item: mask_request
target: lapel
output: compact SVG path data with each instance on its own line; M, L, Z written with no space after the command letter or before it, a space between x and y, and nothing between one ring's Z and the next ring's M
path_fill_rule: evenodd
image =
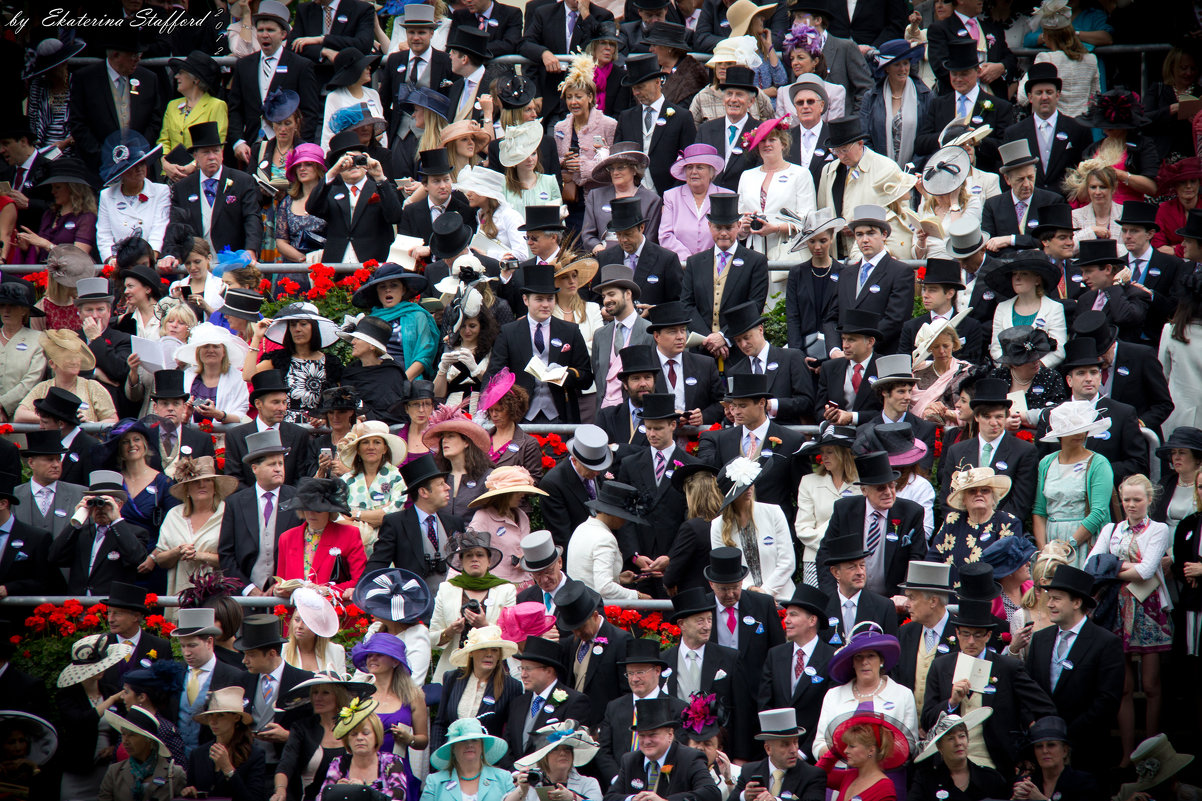
M358 225L370 204L370 198L375 194L376 184L373 179L367 178L356 203L350 224L352 230Z
M514 328L516 342L511 343L511 349L517 357L515 363L524 365L528 363L533 354L533 344L531 331L529 325L530 320L528 315L518 319L521 325Z
M1066 153L1070 140L1069 135L1064 124L1065 115L1061 112L1057 116L1057 123L1053 133L1053 138L1049 155L1048 172L1055 174L1066 157ZM1033 152L1038 153L1038 138L1036 134Z
M89 565L88 576L90 579L100 571L105 561L107 561L108 545L112 531L111 525L106 532L100 547L96 552L96 558L93 565ZM92 548L83 548L81 551L81 556L85 561L85 565L91 556ZM97 530L93 522L90 526L93 531L93 538ZM95 546L95 538L90 545Z
M876 354L874 353L870 360L864 372L859 390L856 393L853 402L853 410L859 409L863 407L871 397L873 384L868 380L870 376L875 376ZM848 367L845 363L843 372L845 377Z
M654 461L654 451L648 447L644 449L639 455L635 465L636 475L648 492L657 496L662 492L655 482Z
M718 659L716 648L708 648L707 646L702 660L699 683L701 687L710 687L715 680L714 678L719 668Z
M654 151L659 145L668 128L675 125L673 121L674 113L672 117L667 116L667 112L671 105L665 97L663 104L655 122L648 151ZM640 107L636 105L634 109L640 135L642 131L642 119L640 111ZM659 125L658 120L665 120L665 125Z
M544 30L542 39L553 52L569 52L569 50L554 50L555 47L567 45L566 32L566 12L564 3L557 2L552 6L548 22L551 31ZM579 18L576 26L580 25Z
M13 524L0 561L0 577L11 577L12 568L15 563L16 554L25 544L21 532L22 524L14 518Z

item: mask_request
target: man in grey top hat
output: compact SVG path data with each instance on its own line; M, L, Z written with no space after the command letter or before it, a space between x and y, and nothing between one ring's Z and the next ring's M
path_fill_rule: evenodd
M1033 234L1038 225L1038 209L1063 202L1062 197L1050 191L1035 186L1037 157L1033 156L1026 139L1003 144L999 149L1000 166L998 171L1011 191L985 200L980 226L989 236L985 248L992 253L1002 255L1018 250L1038 249L1040 244Z
M819 767L806 763L799 747L799 738L808 734L806 730L797 724L795 707L786 707L759 711L760 731L754 738L762 743L767 757L761 761L748 763L742 766L740 776L732 795L745 801L771 801L782 798L796 799L800 801L822 801L826 796L826 774ZM809 733L811 742L814 734Z
M150 537L146 530L121 519L121 510L128 499L121 474L112 471L100 470L91 473L87 492L77 504L69 524L63 527L51 545L48 558L51 565L69 568L67 594L84 596L107 595L112 581L135 582L140 578L137 569L146 559L147 547Z
M910 604L909 610L911 621L899 629L900 658L890 675L893 679L914 691L917 707L921 709L925 696L927 674L936 656L956 652L958 648L954 630L949 624L950 617L947 607L952 589L950 563L914 561L909 563L906 582L900 586Z
M559 590L567 583L568 578L563 569L563 548L555 545L551 531L542 530L533 532L522 539L520 544L523 554L521 568L531 574L534 583L517 594L517 603L537 602L543 604L547 614L555 614L557 607L554 599Z
M125 397L123 389L130 371L127 361L132 352L131 336L112 325L113 320L112 309L114 297L107 277L84 278L78 282L75 303L82 323L81 334L95 358L96 367L90 376L105 386L118 409L123 415L136 413L135 406Z
M539 487L548 494L539 502L545 525L555 538L556 545L563 549L567 546L570 533L591 516L586 503L596 499L606 473L613 464L614 457L606 433L597 426L589 424L578 427L573 438L567 442L568 459L560 460L557 465L545 474L539 482Z

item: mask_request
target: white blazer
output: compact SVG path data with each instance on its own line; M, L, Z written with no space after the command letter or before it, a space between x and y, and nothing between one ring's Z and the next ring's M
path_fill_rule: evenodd
M967 181L970 193L981 198L982 203L990 198L1001 194L1000 180L997 174L978 169L974 166L970 170L969 176Z
M790 534L787 521L779 506L756 501L754 505L752 515L762 576L761 591L783 601L792 597L795 587L792 578L796 567ZM724 547L722 536L723 518L719 517L711 522L711 548ZM756 584L750 572L743 582L743 588L749 588ZM733 538L736 546L742 550L737 534ZM742 557L742 563L747 566L745 551Z
M1055 351L1043 357L1041 361L1047 368L1054 368L1065 359L1064 344L1067 339L1067 328L1063 305L1049 297L1043 296L1034 323L1034 327L1043 329L1057 344ZM995 310L990 348L990 354L995 361L1001 358L1002 353L998 337L999 333L1014 326L1013 313L1016 298L1010 298L998 304Z
M429 629L429 639L432 648L438 648L444 630L462 616L461 611L465 598L463 590L449 582L444 582L438 586ZM489 625L496 625L502 608L516 604L516 588L511 584L503 584L489 589L482 604L485 617ZM452 635L451 639L443 649L436 667L435 676L439 677L452 668L450 657L460 649L460 635Z
M219 380L215 404L217 408L246 419L249 403L249 397L246 383L242 378L240 369L232 364L231 369L221 376ZM189 391L197 374L197 368L192 366L184 366L184 388Z
M1157 582L1156 590L1162 609L1168 610L1172 604L1165 585L1165 578L1162 565L1162 558L1170 547L1170 533L1167 525L1162 522L1153 521L1135 538L1140 554L1140 561L1132 563L1142 582L1154 578ZM1115 524L1108 524L1100 531L1090 552L1089 557L1104 554L1112 554L1127 562L1126 551L1120 550L1121 543L1128 533L1129 526L1125 521Z
M569 577L582 582L605 598L634 599L638 597L638 590L621 586L618 580L624 562L615 536L607 526L595 517L589 517L574 530L569 541L568 556L565 571Z
M114 255L113 250L116 243L128 237L137 230L156 252L161 252L171 209L170 189L167 185L145 180L140 194L147 197L146 202L123 196L119 183L100 192L98 207L97 232L97 249L98 261L104 261Z
M1078 247L1081 241L1097 239L1093 226L1103 222L1096 219L1092 206L1088 205L1074 209L1070 214L1075 228L1074 239ZM1112 202L1110 219L1105 222L1109 230L1110 236L1116 243L1117 256L1125 262L1127 254L1122 238L1121 226L1118 222L1122 215L1123 208L1122 204Z
M744 214L762 214L775 224L773 216L784 207L802 215L815 208L816 196L812 175L808 169L786 162L786 169L774 175L768 188L766 201L761 212L760 193L766 174L762 166L743 172L738 183L739 211ZM788 246L795 231L790 226L788 235L775 234L765 237L753 233L747 240L747 246L766 255L769 261L788 258Z
M1192 323L1186 327L1186 336L1190 341L1189 345L1172 339L1172 324L1166 324L1163 329L1159 348L1159 360L1162 365L1170 393L1175 405L1173 410L1162 426L1166 439L1178 426L1202 426L1202 353L1197 344L1202 341L1202 324Z
M802 477L798 492L798 511L795 523L796 538L804 545L803 561L814 562L819 548L823 540L833 509L834 502L841 498L863 494L858 486L846 482L842 491L836 489L829 474L820 475L812 473Z
M502 260L507 253L520 260L530 257L524 234L519 228L525 224L524 217L506 202L501 202L493 215L493 221L497 230L497 238L488 240L480 230L473 241L473 247L482 242L487 242L485 255ZM479 211L476 218L479 222Z

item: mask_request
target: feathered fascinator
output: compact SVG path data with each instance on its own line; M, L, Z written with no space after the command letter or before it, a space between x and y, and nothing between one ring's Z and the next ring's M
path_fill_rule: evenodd
M469 402L467 399L458 404L440 404L431 415L428 422L427 429L431 428L439 424L451 421L460 420L469 420L463 411L467 406Z
M213 457L203 456L195 458L181 457L175 463L172 473L174 480L178 483L215 475L215 462Z
M231 596L240 591L242 585L237 579L225 577L221 571L216 571L208 574L190 576L191 586L179 591L178 595L180 608L197 608L202 607L205 601L212 597L223 595Z
M1150 123L1144 112L1141 100L1137 94L1125 88L1117 88L1106 92L1093 95L1090 99L1088 110L1082 121L1094 128L1107 129L1138 129Z
M1069 6L1068 0L1045 0L1035 11L1035 15L1039 22L1042 29L1058 29L1071 27L1072 10Z
M211 271L215 276L220 277L228 270L245 268L254 262L254 255L248 250L232 251L227 244L216 256L211 267Z
M1104 170L1111 165L1098 157L1082 160L1077 166L1066 171L1063 183L1063 188L1067 197L1072 198L1084 199L1086 194L1089 175Z
M517 377L506 367L500 370L488 383L480 394L477 412L477 422L482 423L487 420L487 411L501 399L514 385Z
M572 89L596 95L597 91L596 85L593 77L596 63L593 57L585 53L579 53L574 56L564 79L558 88L561 94Z
M168 695L180 694L184 689L186 669L183 663L167 657L157 659L150 662L149 666L125 674L124 682L135 688L144 688L148 687L162 692Z
M681 713L682 728L686 730L690 739L705 740L713 736L718 728L726 725L728 715L723 701L714 693L703 694L691 693L688 705Z
M783 41L786 57L790 57L794 50L800 49L816 58L823 50L820 31L809 25L799 23L793 25L790 31L786 33Z

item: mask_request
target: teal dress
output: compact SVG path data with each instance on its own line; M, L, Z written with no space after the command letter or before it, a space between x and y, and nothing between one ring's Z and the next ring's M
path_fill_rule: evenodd
M529 205L562 205L562 199L561 190L554 176L546 174L539 174L533 188L521 191L520 193L511 191L507 186L505 192L505 199L516 211L525 216L525 208Z
M1113 472L1107 460L1092 452L1080 462L1066 465L1059 464L1059 451L1048 455L1040 462L1038 490L1032 514L1047 517L1046 538L1048 542L1064 541L1074 549L1071 565L1083 569L1097 532L1109 521L1109 502L1113 484ZM1088 542L1077 545L1073 536L1079 526L1084 526L1092 535Z

